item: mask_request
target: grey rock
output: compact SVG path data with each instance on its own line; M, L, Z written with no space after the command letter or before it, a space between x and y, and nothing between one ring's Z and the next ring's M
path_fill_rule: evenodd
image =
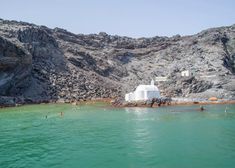
M16 101L14 97L4 96L0 96L0 107L15 106L16 105Z
M6 38L0 36L0 95L5 96L14 96L22 94L26 88L30 85L31 80L32 58L31 54L26 50L18 44L11 41Z
M222 27L205 30L195 35L189 36L183 36L177 35L172 37L134 38L109 35L103 32L96 34L85 35L81 34L77 35L60 28L50 29L44 26L39 26L23 22L0 20L0 96L15 97L23 102L27 100L34 102L60 101L67 102L96 98L122 98L126 92L133 91L140 84L149 84L151 79L157 76L168 76L168 82L157 82L156 84L160 89L163 96L200 97L206 98L211 96L215 96L234 99L235 95L234 91L235 71L235 26ZM195 77L184 78L180 76L180 72L187 69L195 71ZM211 76L216 75L211 78L203 78L202 76Z

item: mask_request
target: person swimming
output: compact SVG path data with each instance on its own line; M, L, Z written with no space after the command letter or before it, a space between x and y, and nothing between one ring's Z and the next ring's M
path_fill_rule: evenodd
M226 114L227 111L227 107L226 105L225 112Z
M205 110L203 106L200 106L200 111L201 111Z

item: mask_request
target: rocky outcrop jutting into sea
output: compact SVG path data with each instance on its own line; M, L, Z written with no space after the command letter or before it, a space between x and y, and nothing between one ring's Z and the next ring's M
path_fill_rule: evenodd
M144 84L149 83L150 79L159 76L167 76L168 80L164 82L160 82L156 83L161 91L162 95L173 97L194 97L205 98L213 96L220 98L226 98L231 99L235 98L235 25L226 27L214 28L203 31L195 35L182 37L178 35L172 37L134 38L117 36L113 36L103 33L86 35L80 34L75 34L59 28L51 29L44 26L39 26L23 22L0 20L0 104L23 103L51 101L70 101L83 99L123 97L126 92L133 91L138 84ZM196 75L188 77L181 77L180 73L184 70L190 70Z

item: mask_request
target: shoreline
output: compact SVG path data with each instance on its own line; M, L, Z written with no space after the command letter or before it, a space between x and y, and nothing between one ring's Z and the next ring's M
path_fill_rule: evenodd
M196 103L190 102L182 102L172 103L169 105L163 105L159 106L154 104L152 107L149 105L137 105L139 104L135 105L137 104L131 105L127 105L115 106L113 107L120 108L136 107L149 108L156 108L175 106L185 106L200 105L216 105L231 104L235 104L235 101L227 101L225 102L200 102Z
M230 100L226 101L218 101L204 102L180 102L174 103L174 102L169 106L185 105L183 106L192 105L210 105L225 104L235 104L235 100Z
M49 104L65 104L78 105L89 104L102 103L106 103L111 105L111 102L115 99L109 98L96 98L98 99L85 100L85 99L83 100L79 100L75 101L76 100L70 101L65 101L61 102L57 100L56 102L56 100L52 100L48 101L49 100L43 101L38 101L27 103L18 103L4 104L0 104L0 109L3 108L19 107L21 106L28 105L32 105Z
M235 104L235 100L228 100L220 99L216 101L211 101L207 100L203 101L173 101L169 104L161 104L160 106L155 103L154 103L152 107L148 103L144 102L127 103L125 104L123 103L115 104L115 99L109 98L97 98L99 99L84 100L80 101L62 102L54 101L40 102L24 103L22 104L0 105L0 108L21 107L19 106L30 105L49 104L62 104L81 105L90 105L98 103L105 103L110 106L116 108L122 108L135 107L152 108L156 108L170 106L182 106L201 105L211 105L230 104Z

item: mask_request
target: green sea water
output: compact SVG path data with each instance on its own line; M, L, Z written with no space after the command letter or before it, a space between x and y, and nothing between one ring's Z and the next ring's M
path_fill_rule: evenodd
M230 168L235 167L235 105L213 105L204 106L206 110L202 112L197 110L199 106L184 106L153 108L124 108L116 109L100 104L89 106L55 105L34 105L11 108L0 109L0 168L110 168L206 168ZM227 112L224 111L227 106Z

